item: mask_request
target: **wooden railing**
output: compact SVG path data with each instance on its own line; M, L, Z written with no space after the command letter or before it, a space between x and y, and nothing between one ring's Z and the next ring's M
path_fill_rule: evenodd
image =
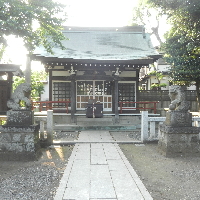
M39 108L40 113L41 111L46 110L46 111L49 110L61 108L66 109L66 113L68 113L69 109L69 104L72 102L70 101L33 101L32 104L32 109L36 108L37 105ZM65 105L62 105L63 104Z
M120 108L120 114L122 114L122 111L126 109L126 110L135 109L143 110L144 111L149 110L153 110L155 115L156 113L156 104L160 102L156 101L154 102L119 102ZM143 104L142 108L140 105L140 107L134 106L136 107L123 107L123 104ZM150 105L148 104L153 104L153 107L147 107L147 105Z

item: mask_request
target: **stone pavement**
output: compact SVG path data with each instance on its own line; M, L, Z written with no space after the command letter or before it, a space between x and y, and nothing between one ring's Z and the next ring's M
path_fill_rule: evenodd
M86 142L76 144L74 148L62 178L54 200L152 200L151 196L134 170L124 155L119 147L116 143L112 143L113 139L108 131L82 131L79 136L79 141Z

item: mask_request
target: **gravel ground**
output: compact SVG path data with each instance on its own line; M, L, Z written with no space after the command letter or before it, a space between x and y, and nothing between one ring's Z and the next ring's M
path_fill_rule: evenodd
M55 147L43 149L43 155L39 161L23 162L22 161L18 162L11 161L5 162L5 161L0 163L0 200L18 200L16 199L23 200L51 200L54 196L60 180L67 163L68 159L72 152L73 146L66 146L64 147Z
M55 195L57 189L67 163L73 149L72 145L67 146L52 146L42 150L42 157L37 161L26 162L20 161L8 161L0 162L0 200L52 200ZM78 132L63 132L59 131L61 132L56 132L54 137L58 140L73 140L78 137Z
M167 158L159 154L157 149L157 145L155 142L154 144L136 145L120 145L120 147L131 164L152 196L154 200L200 200L200 157L193 157Z

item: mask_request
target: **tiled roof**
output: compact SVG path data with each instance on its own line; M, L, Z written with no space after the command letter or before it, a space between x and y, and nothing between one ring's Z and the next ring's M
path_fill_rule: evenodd
M23 74L20 68L20 65L10 64L0 64L0 72L13 72L15 76L16 75L20 75L21 76Z
M71 59L77 59L108 60L126 60L143 59L147 59L153 56L157 56L159 55L153 47L148 33L145 33L143 27L139 26L134 27L106 28L69 27L65 27L63 34L70 40L63 41L63 44L66 48L66 50L62 50L58 48L53 48L54 56L48 53L42 48L37 48L34 53L38 56L51 57Z

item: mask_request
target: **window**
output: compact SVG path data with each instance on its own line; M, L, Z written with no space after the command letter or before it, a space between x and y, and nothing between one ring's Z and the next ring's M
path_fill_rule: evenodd
M135 83L133 82L119 82L119 87L118 85L119 93L119 102L131 102L135 102ZM124 103L123 106L124 107L135 107L135 103Z
M70 82L53 82L53 100L56 101L70 101L71 98L70 93ZM65 106L65 104L59 103L54 104L59 107L61 107Z

